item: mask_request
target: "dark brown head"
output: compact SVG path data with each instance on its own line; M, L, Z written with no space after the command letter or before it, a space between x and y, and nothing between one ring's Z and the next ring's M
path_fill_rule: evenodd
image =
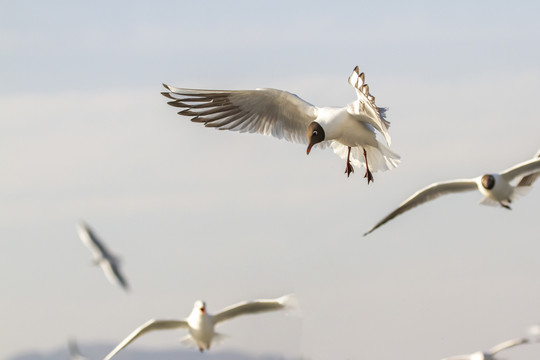
M481 183L484 188L488 190L490 190L494 187L495 183L495 179L494 176L490 175L483 175L481 178Z
M316 122L311 122L307 129L306 134L308 141L307 154L309 154L313 145L314 145L321 142L325 140L325 133L322 127Z

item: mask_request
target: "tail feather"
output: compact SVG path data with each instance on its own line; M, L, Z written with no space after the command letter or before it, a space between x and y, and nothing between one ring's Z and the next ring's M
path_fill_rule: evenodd
M198 346L196 342L191 335L190 336L189 334L184 337L180 339L180 342L187 346L193 347L197 347Z
M350 159L353 166L358 167L366 167L363 151L365 148L369 167L372 172L389 170L397 167L400 161L400 156L381 143L378 143L378 147L367 145L363 147L358 146L358 147L351 148ZM335 153L343 159L347 159L348 147L335 141L331 145Z
M500 204L496 201L488 197L483 197L479 202L479 204L489 206L499 206Z
M219 344L223 344L230 336L225 334L219 333L214 333L213 342L214 343Z

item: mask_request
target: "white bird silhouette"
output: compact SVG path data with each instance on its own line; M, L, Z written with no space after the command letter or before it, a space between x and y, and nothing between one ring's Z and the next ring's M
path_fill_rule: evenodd
M364 235L364 236L372 232L376 229L397 216L417 206L446 194L478 190L484 197L480 203L487 205L500 205L505 208L510 209L510 203L518 197L523 195L531 189L531 186L538 176L540 172L540 150L533 159L518 164L500 173L488 174L471 179L463 179L434 183L418 191L406 200L396 209L381 220L368 231ZM514 186L510 184L517 177L522 177L518 183Z
M313 146L321 142L323 146L330 145L339 156L347 160L345 172L348 176L354 171L351 163L358 167L363 165L366 169L365 176L369 182L373 180L372 171L393 169L399 162L399 156L376 139L375 130L380 131L389 146L391 141L388 131L389 123L386 119L386 109L375 106L375 97L371 95L363 73L359 73L358 67L355 67L348 81L356 90L357 100L344 107L317 107L288 92L274 89L238 90L208 90L177 88L163 84L168 91L161 94L173 100L167 104L184 109L177 114L191 117L192 121L202 123L207 127L268 135L294 142L307 143L307 155Z
M109 251L90 228L87 224L81 222L78 226L78 233L82 241L92 253L94 257L93 262L101 267L107 278L112 283L121 286L126 292L129 288L127 281L120 271L119 266L119 259Z
M228 307L213 315L209 314L207 311L205 302L199 300L194 303L194 307L186 320L151 320L142 325L135 330L128 336L114 349L106 356L104 360L109 360L121 350L138 337L148 332L156 330L164 330L180 328L187 329L189 334L181 341L195 344L202 353L206 349L210 349L212 341L224 336L215 332L214 329L217 324L241 315L258 313L283 309L291 304L293 300L292 295L287 295L276 299L266 300L258 300L247 302L242 302Z
M68 342L68 344L69 352L71 360L87 360L89 359L82 355L75 340L71 338Z
M495 354L503 350L522 344L529 342L528 338L518 338L514 339L508 340L497 345L487 351L478 351L471 354L461 355L454 356L443 359L444 360L495 360Z

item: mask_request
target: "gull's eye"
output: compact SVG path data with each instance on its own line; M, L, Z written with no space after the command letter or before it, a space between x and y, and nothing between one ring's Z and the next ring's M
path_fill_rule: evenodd
M312 135L316 135L315 136L318 134L317 130L314 130L312 134Z

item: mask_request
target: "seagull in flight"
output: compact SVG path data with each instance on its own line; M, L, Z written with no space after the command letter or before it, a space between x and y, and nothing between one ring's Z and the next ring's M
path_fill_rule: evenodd
M86 223L80 223L77 228L79 236L84 245L92 252L94 258L93 263L100 266L108 279L111 283L121 286L126 292L129 288L127 281L120 271L119 266L120 260L111 253L108 250Z
M68 345L70 357L71 360L88 360L88 358L82 355L76 342L73 338L68 341Z
M177 114L190 117L193 122L202 123L207 127L268 135L293 142L307 144L307 155L316 144L322 147L330 145L336 154L346 160L345 173L349 176L354 170L353 166L366 168L365 176L369 184L373 179L372 172L392 169L398 165L400 157L376 138L376 131L382 134L388 146L392 143L388 130L390 124L386 119L386 109L375 106L375 97L370 94L364 73L360 73L357 65L348 80L355 90L358 99L343 107L317 107L305 101L296 95L289 92L270 88L251 90L209 90L178 88L163 84L167 91L161 94L171 100L167 104L182 109Z
M401 214L417 206L446 194L478 190L484 197L480 203L487 205L499 205L507 209L511 209L510 205L516 198L525 194L530 190L532 185L540 173L540 150L534 158L516 165L500 173L487 174L471 179L463 179L448 181L434 183L418 191L406 200L396 209L381 220L363 235L365 236L392 219ZM515 179L521 177L518 183L514 186L510 183Z
M197 345L201 353L202 351L210 349L212 341L223 337L224 336L214 331L215 326L224 321L243 315L279 310L289 306L293 300L292 295L287 295L276 299L242 302L228 307L213 315L208 313L205 302L200 300L196 301L190 314L185 320L151 320L145 323L136 329L129 335L114 349L106 356L104 360L109 360L114 357L117 353L138 337L148 332L155 330L165 330L181 328L188 330L188 335L181 341Z
M487 351L481 351L475 352L471 354L461 355L454 356L443 359L444 360L495 360L495 354L503 350L519 345L529 342L528 338L517 338L515 339L508 340L497 345Z

